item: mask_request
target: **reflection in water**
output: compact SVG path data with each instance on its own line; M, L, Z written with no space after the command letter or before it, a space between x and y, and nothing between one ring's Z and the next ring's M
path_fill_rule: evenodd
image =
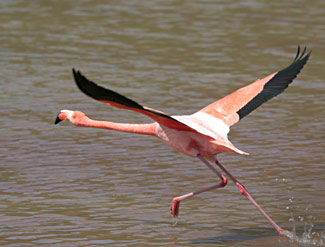
M323 81L325 28L324 1L313 1L307 5L297 1L240 1L217 2L211 1L136 1L103 3L95 0L86 0L79 4L68 2L23 1L1 1L0 16L1 45L0 50L1 91L0 200L0 243L4 246L131 246L187 246L192 243L201 246L211 246L210 241L228 246L302 246L299 243L278 237L232 183L223 189L184 202L178 222L175 226L169 216L168 206L174 196L215 183L215 177L197 161L177 154L154 138L116 133L111 131L74 128L68 124L56 129L52 122L58 110L66 108L83 111L95 119L140 123L149 120L130 112L120 111L95 102L81 94L74 85L71 74L72 66L86 72L89 77L144 104L171 114L189 114L238 88L285 66L298 45L306 45L313 50L310 62L288 90L233 127L229 136L236 146L252 154L248 157L224 154L218 158L241 181L271 217L286 229L295 229L299 238L321 245L324 240L324 166L324 116L320 113L324 108L324 85Z

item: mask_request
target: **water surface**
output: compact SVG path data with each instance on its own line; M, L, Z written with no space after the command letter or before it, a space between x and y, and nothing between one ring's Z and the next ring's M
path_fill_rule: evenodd
M1 103L0 138L0 242L2 246L273 246L318 246L325 242L324 141L325 133L324 100L325 32L324 1L256 1L111 1L107 3L94 0L53 2L16 0L0 2L0 97ZM58 127L52 124L60 109L82 110L92 118L120 122L145 123L151 120L138 114L113 108L94 101L78 91L72 79L71 68L78 68L91 79L148 106L173 114L190 114L238 88L287 66L293 60L298 44L312 49L311 59L298 77L286 92L261 107L232 128L230 138L237 147L252 154L248 157L232 154L221 154L219 159L247 188L269 215L281 226L289 230L295 229L304 243L281 238L231 182L226 188L204 194L183 202L177 224L169 215L169 205L172 198L215 183L217 179L200 161L177 153L155 138L127 134L104 130L79 128L63 123Z

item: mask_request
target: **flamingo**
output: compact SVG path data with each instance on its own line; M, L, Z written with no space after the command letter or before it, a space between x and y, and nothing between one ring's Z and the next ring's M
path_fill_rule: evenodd
M170 214L175 217L178 217L180 202L186 199L208 191L224 187L227 185L227 179L222 172L229 177L238 187L240 191L258 210L280 235L290 236L289 232L283 229L271 219L253 198L246 189L217 159L217 155L224 152L232 152L245 155L249 154L237 148L229 141L227 137L230 127L267 101L284 91L297 75L306 63L309 58L311 52L305 55L306 51L306 46L301 53L298 45L298 50L294 60L289 66L278 72L273 73L246 86L241 88L234 92L205 107L191 115L182 115L170 116L163 112L147 107L143 106L132 100L118 93L100 86L89 80L84 76L78 70L72 69L74 79L79 89L85 94L99 101L115 107L126 109L141 113L154 120L154 123L140 124L118 123L106 121L100 121L91 119L82 112L78 111L62 110L58 113L55 124L67 119L74 125L84 127L100 128L138 134L149 135L157 137L179 152L192 157L196 157L204 163L220 180L218 184L176 197L172 201L170 208ZM211 162L216 163L216 167L211 164ZM217 170L217 166L222 171Z

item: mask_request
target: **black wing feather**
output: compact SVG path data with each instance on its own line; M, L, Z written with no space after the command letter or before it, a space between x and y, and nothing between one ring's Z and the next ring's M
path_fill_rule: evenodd
M84 76L82 75L80 71L73 69L72 68L74 78L76 83L78 87L82 92L88 96L100 101L110 101L131 108L138 109L144 111L149 112L162 117L167 118L176 122L180 123L179 121L166 114L156 111L152 109L147 109L143 107L143 106L132 100L118 93L100 86L93 82L89 80Z
M269 81L265 84L262 91L258 94L250 101L243 107L237 111L240 119L241 119L257 108L264 103L274 97L283 92L298 74L306 63L309 57L311 52L304 56L306 50L306 46L300 55L300 47L298 47L298 51L293 63L286 68L280 71Z
M89 80L78 71L74 69L72 69L75 81L79 89L85 94L97 100L106 100L110 101L129 107L143 110L142 106L136 102L118 93L108 89L102 87Z

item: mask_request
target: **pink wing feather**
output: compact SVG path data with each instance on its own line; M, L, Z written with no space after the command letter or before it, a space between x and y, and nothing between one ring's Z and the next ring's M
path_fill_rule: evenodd
M306 47L300 55L300 47L299 47L293 63L286 68L278 72L272 74L262 79L260 79L244 87L239 89L231 94L226 96L202 109L198 112L204 112L222 120L229 126L234 124L267 101L284 91L297 75L306 63L310 55L310 52L304 56L306 49Z
M250 101L259 93L263 90L263 86L277 73L274 73L262 79L260 79L252 83L247 86L241 88L230 94L211 104L200 110L200 111L211 115L217 118L221 119L229 126L233 125L241 119L237 113L238 109L239 110Z

